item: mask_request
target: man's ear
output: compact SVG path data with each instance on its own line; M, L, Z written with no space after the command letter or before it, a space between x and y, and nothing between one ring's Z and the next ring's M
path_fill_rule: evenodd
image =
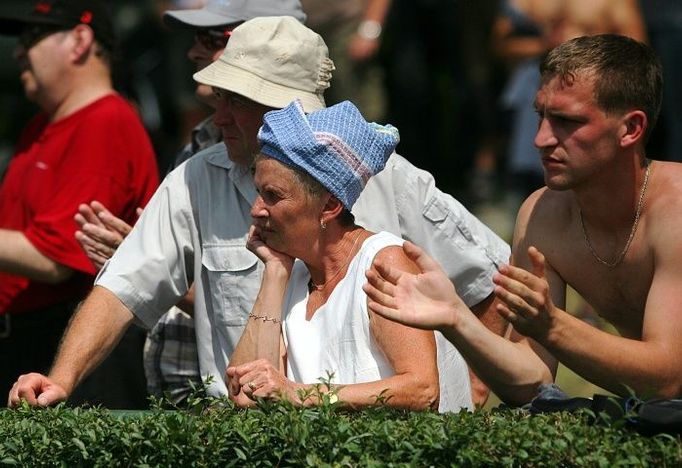
M648 126L648 119L646 113L640 110L635 110L626 113L622 118L622 123L619 136L620 140L620 145L623 147L628 147L644 140L644 135Z
M329 194L328 198L322 209L321 218L326 223L338 217L344 209L344 205L333 195Z
M90 52L95 41L94 31L88 26L84 24L79 24L72 29L71 33L74 40L74 45L72 50L74 61L81 62L87 59L89 51Z

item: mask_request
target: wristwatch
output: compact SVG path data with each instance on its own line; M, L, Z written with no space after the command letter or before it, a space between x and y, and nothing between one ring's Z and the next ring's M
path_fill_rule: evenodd
M381 24L377 21L373 20L363 20L359 25L357 30L357 34L361 37L368 40L375 40L379 38L382 32L382 28Z

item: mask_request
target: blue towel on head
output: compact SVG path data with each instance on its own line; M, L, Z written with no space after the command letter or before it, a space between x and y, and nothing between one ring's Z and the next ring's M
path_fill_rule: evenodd
M295 101L283 109L265 113L263 125L258 135L262 153L307 173L317 180L350 210L369 179L384 168L386 161L393 151L399 140L398 129L389 125L384 126L365 121L358 109L348 101L306 115L299 101Z

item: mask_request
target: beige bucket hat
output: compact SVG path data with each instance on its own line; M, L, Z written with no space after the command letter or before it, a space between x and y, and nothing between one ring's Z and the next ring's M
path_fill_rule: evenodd
M306 113L325 108L323 93L330 85L331 76L334 66L328 55L328 48L321 37L292 17L282 17L261 17L250 20L234 29L226 48L219 59L204 69L194 74L194 78L197 82L236 93L261 104L275 108L283 108L298 98Z

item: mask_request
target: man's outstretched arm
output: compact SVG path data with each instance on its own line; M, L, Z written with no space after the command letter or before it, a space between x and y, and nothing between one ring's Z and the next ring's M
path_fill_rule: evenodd
M471 366L502 400L511 404L523 404L535 395L538 384L552 382L557 364L548 354L532 348L532 344L520 337L518 341L512 342L488 329L471 311L458 296L453 286L440 266L421 249L408 241L403 247L407 256L416 263L420 270L419 274L414 274L397 269L378 260L373 263L377 271L367 271L368 283L365 287L369 300L368 306L371 311L389 319L417 328L438 330L453 343Z
M679 338L682 334L682 321L679 317L679 306L682 296L678 286L682 280L682 266L665 258L657 262L656 270L645 308L641 339L621 337L600 330L572 316L552 303L549 295L550 287L545 276L545 257L536 249L530 246L528 253L532 266L529 271L509 266L500 270L501 275L494 280L499 286L495 291L505 304L499 310L510 321L517 331L538 341L563 363L584 378L614 393L628 395L631 389L640 395L676 398L682 395L682 342ZM680 258L670 254L669 259Z
M479 319L484 326L494 333L500 336L507 336L509 331L510 325L497 311L498 300L492 292L488 298L470 308L472 313ZM487 384L470 368L469 372L470 374L472 398L473 402L476 407L482 407L486 402L490 394L490 390Z
M21 375L10 391L8 402L8 407L16 407L24 398L30 405L47 406L67 399L77 385L106 358L119 341L127 327L133 322L133 315L115 295L103 287L96 286L74 315L61 343L53 366L48 377L35 373Z

